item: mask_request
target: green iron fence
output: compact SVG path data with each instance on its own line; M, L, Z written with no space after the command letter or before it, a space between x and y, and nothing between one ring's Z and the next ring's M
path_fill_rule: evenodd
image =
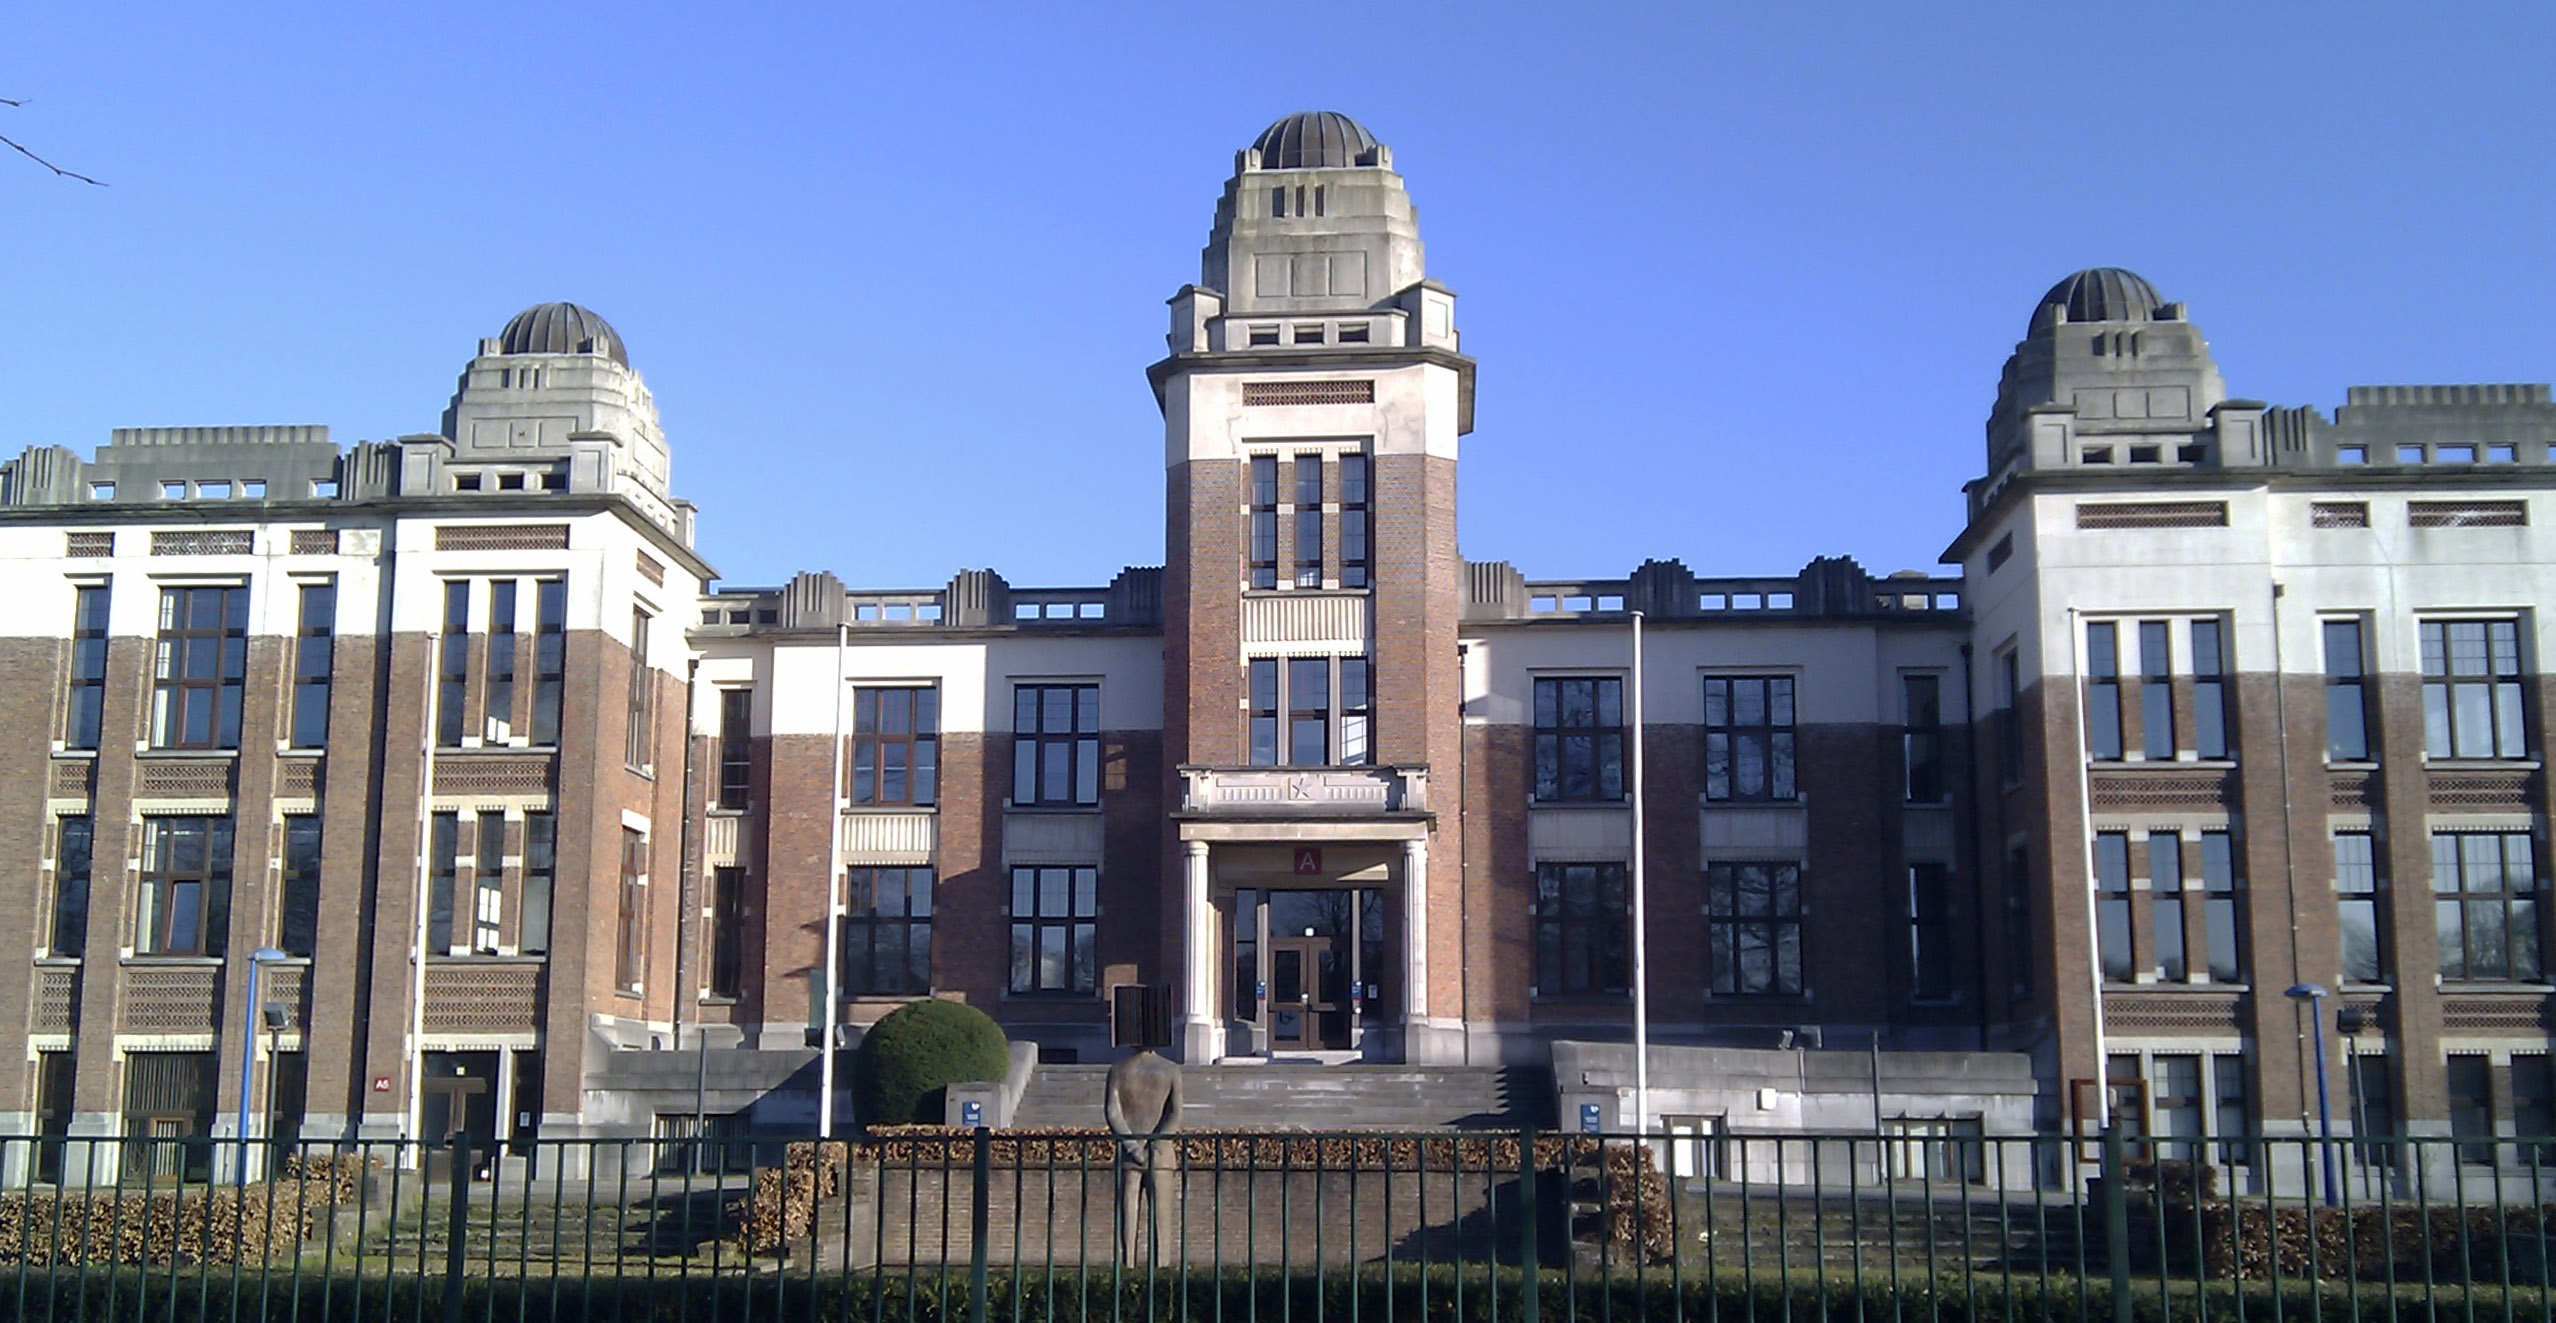
M826 1143L769 1137L547 1141L504 1146L0 1138L0 1170L50 1179L0 1193L0 1316L34 1320L375 1319L444 1323L577 1319L751 1320L1390 1323L1462 1319L1789 1323L2089 1319L2118 1323L2454 1319L2551 1322L2556 1140L1993 1137L1942 1127L1905 1133L1602 1135L1509 1130L1194 1134L1133 1146L1093 1133L921 1129Z

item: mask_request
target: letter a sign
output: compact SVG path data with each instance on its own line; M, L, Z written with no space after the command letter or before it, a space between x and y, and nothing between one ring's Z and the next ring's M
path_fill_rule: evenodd
M1319 847L1301 847L1294 850L1293 873L1297 875L1319 875L1322 871L1322 853Z

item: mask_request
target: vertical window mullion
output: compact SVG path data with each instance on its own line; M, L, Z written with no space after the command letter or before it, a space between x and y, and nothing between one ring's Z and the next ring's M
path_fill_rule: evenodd
M437 742L440 747L458 747L462 743L466 719L470 619L469 610L471 584L466 580L451 580L444 583L444 611L438 661L439 691L437 701Z

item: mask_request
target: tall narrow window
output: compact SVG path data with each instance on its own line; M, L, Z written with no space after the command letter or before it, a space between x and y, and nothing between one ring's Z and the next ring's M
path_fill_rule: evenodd
M2520 1144L2515 1155L2520 1163L2544 1171L2556 1163L2556 1134L2556 1076L2551 1076L2550 1054L2514 1052L2510 1059L2510 1081L2513 1104L2514 1133L2516 1137L2539 1142Z
M321 818L312 814L298 814L285 817L281 904L277 930L277 947L289 956L306 957L315 954L321 890Z
M2380 887L2372 836L2368 831L2337 832L2333 838L2340 944L2339 973L2345 983L2380 983L2386 981L2384 948L2382 944Z
M2538 899L2541 888L2535 873L2533 843L2529 833L2436 833L2431 836L2440 976L2447 979L2536 981L2541 975Z
M1025 685L1015 687L1014 776L1012 802L1017 806L1087 806L1097 804L1100 762L1098 686L1089 684Z
M427 951L438 954L450 954L454 947L455 908L459 864L458 813L434 813L430 818L428 911L427 916Z
M2234 982L2244 978L2242 880L2235 865L2231 833L2205 830L2199 837L2207 973L2213 981Z
M2218 1054L2211 1057L2213 1074L2213 1130L2220 1140L2217 1146L2220 1161L2231 1166L2251 1166L2252 1148L2237 1139L2256 1130L2248 1100L2246 1057L2234 1054Z
M2126 833L2106 832L2097 834L2094 841L2094 863L2097 898L2098 947L2103 977L2110 982L2129 982L2133 975L2133 952L2130 928L2131 888L2129 870L2129 838Z
M517 581L509 579L491 581L488 653L483 701L485 737L491 743L506 743L512 738L518 650L517 619Z
M218 956L224 953L232 875L233 825L229 818L199 817L146 817L136 954L154 956Z
M723 866L713 869L710 944L709 994L732 999L742 994L745 959L745 872L741 867Z
M544 811L525 814L521 915L519 921L519 951L525 955L546 954L549 943L553 885L556 869L556 820L554 814Z
M1542 677L1534 680L1534 799L1551 802L1616 801L1625 795L1622 679L1614 677Z
M1943 801L1946 789L1943 768L1943 738L1940 698L1940 677L1931 673L1902 674L1903 720L1903 756L1907 802L1930 804Z
M2164 621L2145 621L2138 625L2140 651L2142 743L2144 757L2160 760L2173 758L2176 748L2169 624Z
M2355 1133L2370 1139L2394 1138L2399 1134L2390 1054L2365 1052L2359 1056L2350 1087L2354 1090ZM2363 1166L2378 1167L2400 1163L2404 1156L2399 1145L2369 1143L2356 1146L2356 1158Z
M1010 941L1010 990L1015 993L1091 993L1096 985L1096 867L1016 867L1011 870Z
M1704 682L1705 795L1708 800L1778 801L1795 799L1794 680L1788 676L1766 677L1708 677Z
M1278 523L1278 494L1277 457L1265 455L1250 458L1249 586L1257 590L1277 587L1278 561L1277 535Z
M2118 627L2114 622L2100 621L2087 623L2088 675L2088 744L2090 757L2111 761L2123 757L2123 742L2119 676Z
M92 871L91 852L93 821L88 815L64 816L57 821L53 900L46 952L53 957L76 958L84 955Z
M1372 707L1370 664L1366 657L1341 657L1339 661L1339 734L1336 761L1340 766L1368 765L1372 757L1370 742Z
M1369 458L1363 454L1345 454L1339 457L1340 551L1340 583L1343 588L1365 588L1369 582L1370 551L1369 494Z
M1538 865L1535 922L1537 957L1535 992L1544 997L1618 995L1629 991L1629 917L1626 866L1620 863L1546 863Z
M35 1078L36 1094L35 1134L56 1137L37 1143L33 1176L38 1183L58 1183L62 1180L64 1150L70 1146L65 1138L74 1115L75 1052L69 1051L41 1051L36 1054Z
M290 742L295 748L321 748L326 742L333 662L333 637L336 606L333 583L307 583L300 585Z
M2517 758L2526 756L2517 620L2422 621L2420 631L2427 756L2435 758Z
M1250 764L1256 766L1274 766L1279 764L1279 665L1276 659L1250 660L1248 667L1248 730Z
M2009 939L2005 946L2011 972L2009 991L2012 998L2020 999L2030 995L2035 985L2035 943L2032 936L2032 896L2035 883L2031 877L2028 850L2019 845L2011 848L2007 857L2006 893Z
M720 690L720 739L717 808L742 811L748 805L751 787L751 732L753 693L751 689L732 688Z
M1997 717L1997 744L2001 785L2011 787L2020 784L2023 766L2023 736L2019 706L2021 688L2019 658L2015 650L2010 648L1996 655L1999 705Z
M1295 658L1287 662L1288 757L1285 762L1294 766L1324 766L1329 764L1330 658Z
M103 583L77 586L70 660L70 678L66 709L65 742L67 749L88 750L99 748L106 671L109 589Z
M2153 972L2162 979L2180 981L2188 975L2185 935L2185 898L2182 891L2181 836L2167 833L2152 833L2147 837L2152 920L2150 936L2154 955Z
M2326 682L2327 752L2328 761L2366 761L2371 755L2362 628L2358 620L2326 620L2321 625Z
M1323 456L1318 453L1298 454L1293 461L1295 528L1295 586L1302 588L1320 588L1324 575L1323 496Z
M1722 996L1799 996L1803 989L1802 900L1798 865L1786 862L1716 863L1707 866L1707 914L1711 991Z
M935 874L930 868L854 868L848 872L846 912L839 946L842 984L846 994L860 996L918 996L928 994L932 986L931 945Z
M1907 909L1909 915L1911 995L1920 1000L1944 1000L1952 997L1951 916L1947 866L1940 863L1919 863L1909 866Z
M566 664L565 651L566 596L564 579L538 581L534 659L535 683L531 741L534 745L555 746L559 739Z
M640 991L644 985L648 953L650 914L648 900L649 863L647 838L642 832L625 826L622 831L618 916L615 947L615 985L625 991Z
M2159 1054L2152 1057L2151 1098L2153 1133L2158 1137L2196 1138L2202 1134L2203 1098L2201 1090L2201 1057L2189 1054ZM2195 1144L2187 1142L2160 1146L2161 1155L2175 1160L2192 1161L2200 1156Z
M645 771L653 767L654 729L654 673L649 663L651 618L644 610L634 610L632 617L625 760L629 767Z
M2214 619L2196 619L2190 623L2189 636L2192 658L2195 752L2204 759L2224 759L2232 756L2227 735L2227 698L2225 690L2221 621Z
M487 811L478 814L474 836L475 856L473 869L474 899L472 951L481 954L496 954L500 951L503 916L503 869L505 821L503 812Z
M247 646L248 592L244 586L210 586L162 589L155 675L153 747L236 749L239 745Z
M2491 1101L2489 1059L2482 1054L2451 1054L2446 1061L2447 1096L2451 1134L2458 1142L2456 1159L2462 1163L2485 1164L2493 1162L2495 1129Z
M931 687L860 687L855 689L851 802L856 804L932 806L937 800L937 690Z
M444 584L445 601L438 663L437 740L439 747L460 747L465 730L468 674L471 585L465 580L453 580Z

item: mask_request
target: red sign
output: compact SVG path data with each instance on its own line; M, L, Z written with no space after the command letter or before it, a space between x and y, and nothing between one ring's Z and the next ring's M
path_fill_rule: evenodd
M1294 853L1293 872L1298 875L1318 875L1322 873L1322 851L1318 848L1305 847L1296 849Z
M389 1093L392 1089L392 1077L387 1075L374 1076L371 1084L372 1092Z

